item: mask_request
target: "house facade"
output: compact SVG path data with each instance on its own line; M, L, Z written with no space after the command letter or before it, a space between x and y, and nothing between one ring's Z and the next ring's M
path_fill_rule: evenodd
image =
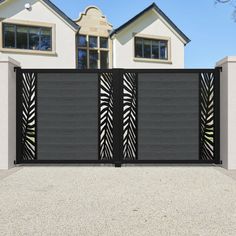
M117 29L113 29L112 25L104 15L101 10L94 6L88 7L76 20L72 20L67 16L49 0L1 0L0 5L0 55L6 55L14 59L20 63L22 68L67 68L90 69L123 68L184 68L184 49L186 44L190 41L185 35L154 3Z

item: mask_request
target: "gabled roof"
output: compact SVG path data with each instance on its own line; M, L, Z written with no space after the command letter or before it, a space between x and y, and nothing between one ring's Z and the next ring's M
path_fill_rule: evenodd
M154 3L153 3L141 12L125 23L116 29L112 31L110 36L112 36L118 33L135 21L140 17L144 15L147 12L153 9L171 26L180 36L182 38L183 38L187 45L191 40L175 25L172 20L171 21L169 17Z
M62 20L64 20L70 27L76 31L78 31L80 27L71 19L63 12L54 4L49 0L39 0L42 1L44 3L52 10L62 18ZM2 4L3 3L8 1L6 0L0 0L0 4Z
M54 4L49 0L40 0L44 2L53 10L61 17L73 28L76 30L79 30L80 27L70 18L63 12Z

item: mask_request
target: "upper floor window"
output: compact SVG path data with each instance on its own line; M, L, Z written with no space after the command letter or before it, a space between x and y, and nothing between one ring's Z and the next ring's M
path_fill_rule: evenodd
M136 58L155 59L164 60L168 60L168 40L163 40L151 39L147 38L135 37L135 56Z
M18 49L32 50L45 51L52 51L52 29L47 27L29 26L4 23L3 26L3 48Z
M109 42L108 38L104 37L95 36L87 35L79 35L78 38L77 42L78 48L78 68L81 69L99 69L97 68L105 69L109 68Z

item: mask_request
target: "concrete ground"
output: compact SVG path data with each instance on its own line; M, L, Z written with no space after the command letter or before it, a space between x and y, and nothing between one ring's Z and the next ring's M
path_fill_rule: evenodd
M228 172L218 167L156 166L130 166L121 168L93 166L88 167L70 166L43 166L39 167L30 167L16 168L10 171L0 171L0 236L12 235L17 236L25 235L34 236L40 235L71 236L75 235L82 236L135 236L184 235L188 236L195 235L217 236L236 235L236 171Z

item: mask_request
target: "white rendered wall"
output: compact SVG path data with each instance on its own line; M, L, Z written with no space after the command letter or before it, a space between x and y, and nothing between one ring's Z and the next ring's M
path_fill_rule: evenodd
M0 52L0 56L2 54L9 56L14 59L21 63L22 68L76 68L76 55L75 44L76 46L75 37L76 34L73 29L64 22L48 9L48 7L39 1L35 0L19 0L15 1L9 1L8 0L9 4L3 4L0 8L0 18L6 18L12 20L18 20L29 21L29 26L31 22L39 22L52 24L56 24L56 46L56 55L39 55L19 53L12 53ZM25 3L32 3L32 10L29 11L24 8Z
M220 89L221 103L220 101L221 108L220 117L221 123L220 121L221 128L220 155L223 162L223 166L228 169L236 169L236 55L231 57L227 57L217 63L217 66L222 67L222 71L220 81L221 85Z
M114 68L184 68L184 44L176 34L164 23L160 19L156 13L151 11L141 17L129 26L116 35L113 41L113 54L114 52L113 60L114 60L113 64ZM167 37L171 39L171 46L170 50L171 58L171 63L145 62L138 62L134 60L134 37L133 33L137 33L143 35L154 36Z
M0 169L8 169L14 166L14 162L16 158L16 78L14 70L14 66L20 66L20 64L12 59L6 56L0 56L0 75L1 73L0 80L0 109L1 113L0 118L0 141L1 139L0 146Z

